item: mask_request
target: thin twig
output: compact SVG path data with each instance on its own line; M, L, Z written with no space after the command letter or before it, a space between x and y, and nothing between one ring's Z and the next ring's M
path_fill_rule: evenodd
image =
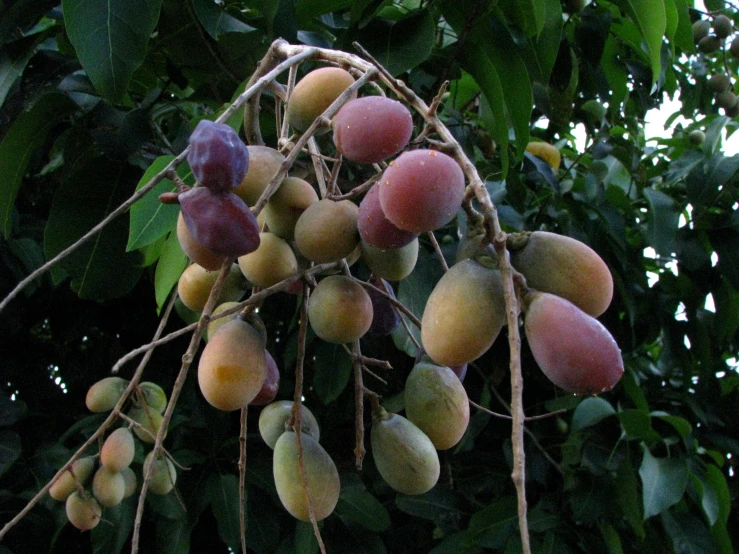
M433 232L434 231L428 231L427 235L434 249L437 259L442 267L443 271L447 272L449 269L448 265L441 250L440 246Z

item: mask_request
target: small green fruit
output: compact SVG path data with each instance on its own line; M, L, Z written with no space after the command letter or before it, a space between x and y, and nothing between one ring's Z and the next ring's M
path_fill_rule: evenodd
M88 391L86 397L86 405L89 410L95 413L98 413L112 410L120 399L128 385L129 381L119 377L112 376L103 379L92 385Z
M173 489L176 482L177 476L175 468L171 461L161 453L160 457L153 461L152 476L148 490L154 494L161 495L167 494ZM151 451L146 457L144 463L144 468L149 463L155 451Z
M721 14L716 17L713 22L713 28L715 35L721 39L727 38L732 32L732 21L725 15Z
M102 513L101 507L97 500L93 497L83 498L76 490L66 499L66 512L68 519L73 526L82 531L87 531L93 529L100 521Z
M692 28L694 43L698 44L697 43L708 35L711 27L709 22L706 20L700 20L693 23Z
M689 142L694 145L698 146L702 144L705 140L705 133L700 130L695 130L690 132L688 136Z
M710 54L716 52L720 48L721 44L721 39L714 35L708 35L701 39L698 43L698 48L702 53L706 54Z
M709 89L713 92L718 93L728 90L731 84L731 80L727 75L723 74L714 74L709 78L707 85Z
M71 468L72 472L68 470L64 472L54 484L49 488L49 493L51 497L58 501L65 501L76 489L75 475L81 486L84 486L92 473L95 465L95 457L85 457L77 460L72 464Z
M259 418L259 428L260 434L267 445L273 450L278 439L286 430L285 425L290 415L293 405L293 401L275 401L264 407ZM301 404L301 427L304 434L308 434L317 441L320 439L320 432L318 424L312 412L305 406Z

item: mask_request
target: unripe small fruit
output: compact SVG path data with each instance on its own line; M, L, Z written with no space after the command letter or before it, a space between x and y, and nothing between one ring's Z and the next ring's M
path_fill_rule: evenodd
M140 383L139 388L148 407L160 413L163 413L167 405L167 396L163 389L155 383L149 381Z
M692 27L693 39L696 44L702 39L706 37L709 33L711 28L710 23L706 20L700 20L693 23Z
M337 261L351 254L359 242L359 234L357 229L358 213L358 207L349 200L336 201L328 199L323 199L311 205L302 213L295 226L295 244L300 253L308 259L317 263L323 263Z
M340 68L332 67L324 67L312 71L305 75L296 85L288 101L286 115L289 124L300 132L304 131L348 88L355 82L350 73ZM323 134L329 129L322 129ZM356 91L352 96L356 98Z
M721 39L725 39L732 33L733 27L731 19L725 15L721 14L716 17L713 21L713 25L712 25L715 35Z
M287 278L296 274L298 270L298 262L292 249L286 241L271 232L261 232L260 237L260 245L254 252L238 258L238 264L245 278L252 284L262 288L267 288L280 282Z
M739 36L732 41L732 42L729 49L730 52L733 57L738 58L739 56Z
M86 397L86 405L89 410L95 413L98 413L112 410L120 399L129 383L129 381L119 377L112 376L103 379L92 385L88 391Z
M290 240L294 239L294 232L297 221L305 210L312 204L318 202L319 198L314 188L305 180L295 177L287 177L267 203L263 211L265 221L270 231L283 239Z
M219 274L219 271L208 271L197 264L193 263L185 269L178 282L178 293L184 305L193 311L201 312L205 306ZM223 283L217 303L239 300L245 292L242 288L243 276L237 264L232 264L231 268Z
M132 463L135 453L135 446L133 436L131 432L128 428L123 427L117 429L110 434L105 441L101 450L101 464L107 469L112 472L120 472Z
M719 73L711 76L709 79L707 84L709 89L713 92L718 93L728 90L731 84L731 79L725 74Z
M93 479L92 489L95 497L103 507L112 507L118 505L124 497L125 489L125 481L122 475L118 472L111 471L102 466L96 472Z
M721 107L725 109L729 109L737 104L737 97L731 90L726 90L716 95L716 104Z
M339 474L332 459L319 443L309 435L302 433L300 438L305 475L315 519L320 522L332 513L338 501L340 490ZM275 444L273 462L273 472L277 493L283 505L292 516L302 521L310 522L310 516L307 491L304 485L299 464L299 452L296 432L288 431L281 435Z
M690 143L697 146L701 145L705 140L705 133L700 130L694 130L689 133L688 138Z
M698 43L698 48L702 53L706 54L710 54L716 52L720 48L721 44L721 39L714 35L708 35L701 39Z
M120 472L124 480L125 486L124 494L123 499L127 498L134 494L136 490L137 486L137 478L135 473L130 467L126 467Z
M404 393L406 417L427 435L437 450L444 450L455 446L462 438L468 426L470 414L468 397L462 383L450 368L422 362L414 366L407 379Z
M430 490L437 483L440 473L440 465L438 455L430 439L415 425L407 419L399 415L390 413L381 408L377 414L373 414L373 423L371 431L371 449L375 464L381 476L393 489L405 494L414 495L422 494Z
M222 313L231 309L237 306L239 302L232 301L234 302L225 302L217 306L213 311L211 315L212 320L208 325L206 332L206 340L210 340L213 335L222 325L239 317L239 311L236 311L229 315L217 319L213 319Z
M254 206L272 179L279 170L285 158L281 153L274 149L269 147L258 145L248 145L247 149L249 153L249 165L248 170L242 181L232 192L242 198L247 205Z
M559 387L576 394L598 394L611 389L621 378L624 368L620 350L613 337L601 323L581 310L569 301L549 293L536 292L523 299L526 306L525 330L531 350L538 365L549 379Z
M555 146L545 142L530 142L526 147L526 152L527 152L544 160L556 172L559 168L561 164L561 153Z
M162 454L157 459L153 460L152 475L148 490L154 494L161 495L168 494L174 487L177 478L177 474L174 466L170 460ZM154 451L147 453L144 463L145 468L152 458Z
M285 432L286 423L290 416L293 406L293 401L279 401L273 402L263 408L259 418L259 428L260 434L267 445L273 450L276 443L280 436ZM317 421L312 413L306 406L301 404L301 426L302 432L311 436L317 441L320 439L320 432Z
M324 278L315 288L308 301L307 313L310 324L317 336L328 342L339 344L351 342L360 338L368 331L372 323L373 311L371 300L362 286L348 277L337 275Z
M72 464L71 468L72 472L68 470L64 472L50 488L49 493L51 497L58 501L64 501L76 490L77 484L75 481L75 475L80 485L84 486L92 473L95 466L95 457L85 457L77 460Z
M92 497L84 498L80 496L79 492L75 491L66 500L66 514L68 519L73 526L82 531L87 531L93 529L100 521L102 513L102 508L96 499Z
M383 250L368 245L364 241L360 242L362 258L376 276L392 281L400 281L410 275L415 267L418 258L419 242L416 237L408 244L403 247Z
M129 411L128 416L142 426L134 426L133 430L137 437L142 441L149 444L153 444L161 426L163 417L159 412L151 409L147 410L143 408L138 408L134 407Z

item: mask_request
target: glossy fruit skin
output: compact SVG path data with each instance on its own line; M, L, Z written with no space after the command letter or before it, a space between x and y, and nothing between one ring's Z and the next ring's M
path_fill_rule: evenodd
M188 230L181 211L178 216L176 231L179 242L182 249L190 260L210 271L216 271L222 266L226 259L226 257L214 253L209 250L197 242L192 236Z
M125 485L123 499L127 498L134 494L136 490L137 486L137 478L135 473L130 467L126 467L120 472L124 480Z
M456 445L464 435L469 423L469 401L462 383L450 368L422 362L414 366L407 379L404 393L406 417L427 435L437 450L446 450Z
M474 360L490 348L505 323L505 307L502 282L499 271L486 268L472 260L465 260L451 267L437 283L428 299L422 318L422 343L429 356L440 365L453 366L465 364Z
M102 466L111 472L119 472L130 465L133 460L135 453L135 446L133 436L129 428L121 427L112 432L106 439L101 450L101 454L100 458Z
M378 417L374 417L371 432L371 449L375 464L382 478L395 490L405 494L414 495L422 494L430 490L437 483L440 472L440 465L438 455L430 439L414 424L402 416L382 411Z
M333 141L338 151L347 159L355 162L369 164L378 163L397 154L407 146L413 131L413 121L410 111L399 101L384 96L368 96L352 100L343 105L333 120Z
M262 288L267 288L280 282L296 274L298 270L298 262L292 249L286 241L271 232L261 232L260 237L260 245L258 249L251 253L238 258L238 263L244 277L252 284Z
M302 455L311 502L316 520L323 520L332 513L338 501L340 490L339 474L332 459L319 443L309 435L301 433ZM299 465L297 436L294 431L287 431L281 435L275 444L273 462L273 474L278 495L283 505L292 516L302 521L310 521L307 491L303 484Z
M308 73L297 83L288 101L286 115L289 124L298 131L303 132L349 87L354 83L354 79L348 71L334 67L322 67ZM355 92L351 97L357 97Z
M295 227L295 244L300 253L308 259L317 263L323 263L337 261L350 255L359 243L359 235L357 229L358 207L349 200L334 201L329 199L322 199L308 207L299 218Z
M259 245L259 228L255 217L249 208L240 197L230 192L215 193L205 187L197 187L180 194L178 198L182 208L182 212L186 226L195 241L215 254L233 259L256 250Z
M593 317L598 317L607 309L611 302L613 294L613 279L607 265L593 249L578 240L563 235L542 231L536 231L528 235L524 233L518 236L528 237L525 247L511 251L511 262L515 269L522 273L526 278L528 286L539 291L552 293L565 298Z
M410 275L415 267L418 258L419 242L417 238L401 248L382 250L373 247L363 242L360 243L362 257L368 266L376 276L392 281L400 281Z
M341 275L335 275L324 278L315 288L308 301L307 313L310 324L317 336L323 340L337 344L347 343L358 339L368 331L372 323L373 313L372 303L367 293L361 285L349 278Z
M559 168L561 164L561 154L555 146L545 142L530 142L526 147L526 152L527 152L544 160L556 172Z
M122 396L130 381L116 376L112 376L103 379L92 385L88 391L86 397L86 406L91 412L98 413L109 411L113 409Z
M293 240L296 223L303 212L312 204L318 202L319 198L314 188L305 180L295 177L287 177L267 203L263 211L265 221L268 227L269 231L286 240Z
M177 479L177 475L176 470L172 462L165 455L161 454L158 458L153 461L152 476L148 490L154 494L161 495L166 495L173 489ZM145 468L153 456L154 451L147 453L144 463Z
M388 220L400 229L416 233L420 233L435 230L452 220L461 206L464 195L465 185L464 175L461 168L452 157L437 151L421 149L405 152L389 164L379 181L379 197L382 210Z
M111 471L101 466L96 472L93 481L92 488L94 496L103 507L112 507L117 505L122 501L125 491L125 481L122 475L118 472Z
M549 293L535 292L524 299L526 306L525 329L530 348L538 365L553 383L563 389L576 394L598 394L611 389L621 378L624 368L620 350L613 337L601 323L581 310L569 301Z
M102 508L96 499L92 497L84 498L80 496L79 492L75 491L66 500L66 510L67 518L73 526L82 531L87 531L93 529L100 521L102 513Z
M262 387L259 392L249 404L251 406L262 406L268 404L273 401L277 394L279 387L280 376L279 369L274 359L270 353L265 350L265 354L267 363L267 373Z
M211 405L220 410L231 411L246 407L256 396L262 387L267 373L267 364L263 341L259 332L243 320L236 319L223 325L212 335L201 356L198 367L198 382L204 397Z
M249 157L250 163L246 174L238 185L232 192L238 195L248 206L254 206L272 179L279 170L285 158L281 153L274 149L269 147L258 145L250 145L246 147L249 153Z
M446 366L456 375L460 382L464 382L468 368L468 364L462 364L464 365L452 366ZM421 363L429 363L434 364L434 362L428 355L422 345L418 350L415 357L414 365Z
M279 438L285 431L285 425L290 416L293 405L292 401L281 400L273 402L263 408L259 418L259 426L260 434L267 445L273 450ZM313 414L305 405L301 405L301 428L303 433L309 435L317 441L320 440L320 430L317 422Z
M202 312L206 304L219 273L218 271L208 271L204 268L196 264L190 264L182 274L178 282L178 294L184 305L193 311ZM218 297L218 303L240 300L244 293L242 286L243 276L237 264L232 264L229 273L225 279Z
M227 125L213 122L208 120L201 120L192 133L189 140L190 149L187 155L187 159L197 182L214 191L229 191L238 185L242 180L247 172L249 161L249 153L245 145L233 129Z
M206 341L209 341L211 336L224 324L239 317L239 310L227 316L216 319L214 317L238 305L238 302L233 301L231 302L225 302L216 306L211 315L212 320L208 325L206 331Z
M389 300L378 292L370 288L366 289L372 303L373 313L373 317L369 332L376 336L386 336L392 333L400 324L400 316ZM388 282L382 279L373 276L370 280L369 283L382 290L395 299L394 291Z
M51 497L58 501L65 501L76 490L76 482L71 472L67 469L60 477L49 489L49 493ZM92 473L95 466L95 457L85 457L77 460L71 466L72 471L83 487Z
M400 248L410 243L417 237L418 233L402 230L391 223L386 217L380 204L379 193L379 185L375 184L368 191L360 204L357 225L362 241L371 246L383 250L394 248Z

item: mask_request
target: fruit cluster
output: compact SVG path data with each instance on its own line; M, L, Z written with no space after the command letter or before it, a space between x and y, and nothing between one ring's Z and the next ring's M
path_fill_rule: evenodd
M734 58L739 58L739 36L731 40L734 30L733 21L725 15L721 14L714 17L712 21L705 19L700 19L694 22L692 28L694 41L699 51L705 55L712 55L726 48ZM708 79L707 86L715 95L716 105L724 109L724 113L729 117L739 117L739 101L734 89L732 81L729 75L722 73L716 73Z
M185 307L202 312L223 264L237 259L227 271L198 364L198 382L203 396L214 408L230 411L263 404L259 425L261 435L274 452L273 467L277 492L285 508L299 520L310 520L309 498L317 521L327 517L337 504L340 486L336 466L319 442L318 424L308 409L300 405L301 427L295 426L293 402L275 400L280 370L266 349L267 331L258 316L237 304L249 287L279 287L287 292L302 292L303 284L294 277L310 264L346 261L343 274L318 275L306 304L307 320L318 339L340 345L360 340L368 331L380 337L392 333L401 321L392 285L412 274L419 253L419 235L440 229L454 219L465 198L465 175L456 159L440 151L409 147L414 121L405 104L383 96L345 95L355 78L340 67L315 69L298 82L287 102L286 121L297 133L326 130L326 123L313 124L340 97L350 96L330 122L336 155L364 170L372 163L376 174L358 205L355 192L338 198L335 180L321 198L309 182L294 174L276 182L287 159L278 151L264 146L244 146L229 127L202 121L192 135L189 162L200 186L179 195L182 212L176 228L180 243L193 262L179 279L178 292ZM436 485L440 470L438 451L454 447L466 432L470 418L469 403L463 383L468 364L486 353L507 323L503 282L494 257L487 254L483 229L460 245L457 262L440 279L427 300L421 322L421 349L405 384L405 417L373 404L371 451L379 473L391 487L406 494L422 494ZM548 378L559 387L578 394L595 394L611 389L624 373L620 350L608 331L595 319L607 309L613 293L613 280L606 264L591 248L572 238L541 231L508 235L510 262L526 283L520 287L527 339L536 362ZM531 143L527 149L557 170L562 160L557 149L544 143ZM360 257L371 273L368 283L358 280L347 268ZM249 206L265 205L255 224Z
M93 528L101 521L103 507L114 507L134 493L137 487L137 476L131 467L136 453L135 435L143 442L152 444L162 421L162 414L167 404L167 397L162 388L150 381L138 384L138 394L127 416L137 424L127 427L118 427L109 434L103 443L98 456L88 456L77 459L49 488L49 495L56 500L66 502L66 515L71 524L84 532ZM96 382L88 391L85 402L90 412L99 413L112 410L122 398L129 382L119 377L109 377ZM162 496L172 491L176 481L176 471L171 461L161 455L151 463L154 451L145 456L144 467L153 462L149 491Z

